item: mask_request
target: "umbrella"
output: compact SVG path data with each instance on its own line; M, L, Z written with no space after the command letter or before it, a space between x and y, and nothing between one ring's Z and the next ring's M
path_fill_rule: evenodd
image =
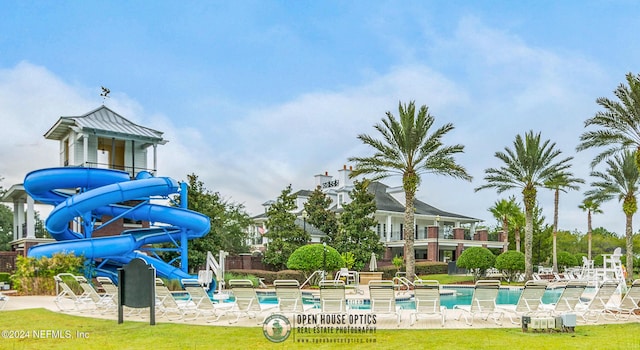
M377 270L377 262L375 253L372 252L371 255L371 257L369 265L369 270L372 272Z

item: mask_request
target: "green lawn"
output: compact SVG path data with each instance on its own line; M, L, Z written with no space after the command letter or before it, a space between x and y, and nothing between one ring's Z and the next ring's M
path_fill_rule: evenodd
M114 320L97 319L60 314L43 309L0 311L0 329L3 337L0 341L0 349L115 349L241 349L323 349L342 347L353 349L370 349L374 348L395 349L423 348L436 349L539 349L543 348L564 349L640 349L640 323L594 326L578 326L575 333L524 333L518 328L455 330L438 329L420 330L378 330L375 334L376 345L369 344L312 344L295 344L291 338L280 344L272 343L264 337L260 327L249 328L222 326L201 326L178 323L159 323L154 326L140 322L126 322L120 325ZM26 339L8 339L6 331L20 331L31 335ZM51 335L47 336L46 331L54 331L64 335L70 335L70 339L51 339ZM45 336L39 340L34 338L33 333Z

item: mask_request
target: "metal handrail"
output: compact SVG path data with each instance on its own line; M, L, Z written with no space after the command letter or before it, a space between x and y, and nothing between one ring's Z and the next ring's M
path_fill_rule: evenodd
M304 287L307 283L309 283L312 278L317 274L319 274L322 282L323 281L324 281L326 277L326 272L322 270L317 270L312 274L300 285L300 289Z

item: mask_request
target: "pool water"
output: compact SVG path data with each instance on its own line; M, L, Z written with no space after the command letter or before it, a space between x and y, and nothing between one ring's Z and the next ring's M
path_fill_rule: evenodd
M445 286L445 290L453 290L453 294L441 294L441 305L451 309L456 305L470 305L474 289L473 287L453 287ZM509 304L516 305L523 289L517 288L500 288L496 302L498 304ZM555 289L547 289L542 299L542 302L548 304L557 302L562 292L560 287ZM260 303L273 305L278 303L275 292L258 292L258 298ZM403 298L400 295L396 300L396 304L403 309L415 309L415 301L409 297ZM369 300L349 299L348 303L351 309L370 309ZM312 304L319 308L319 300L312 293L302 292L303 303L310 305ZM234 299L230 299L226 301L231 301Z

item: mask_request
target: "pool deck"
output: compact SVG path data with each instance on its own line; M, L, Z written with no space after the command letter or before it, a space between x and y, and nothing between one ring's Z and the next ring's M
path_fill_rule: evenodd
M399 326L393 316L377 314L375 329L443 329L496 328L520 328L520 324L512 324L507 314L502 316L500 325L495 323L490 319L484 321L479 317L474 318L472 327L466 324L463 316L456 320L463 311L455 309L447 309L445 313L447 317L443 328L440 324L440 319L436 316L419 319L412 327L410 323L410 315L413 310L400 310L401 320ZM55 296L21 296L9 295L10 299L3 310L5 311L38 308L43 308L55 312L61 312L54 302ZM230 325L229 321L236 318L231 315L226 315L216 322L207 322L202 319L198 319L193 321L169 320L163 317L156 317L156 323L164 323L168 322L188 324L194 324L214 326L259 327L262 323L258 323L256 319L242 318L236 323ZM63 313L87 317L117 320L117 312L99 313L88 310L83 312L73 311ZM596 324L626 323L631 322L636 323L640 321L638 317L626 321L607 319L600 317ZM362 290L362 295L348 290L347 298L352 299L368 299L368 290ZM147 318L140 316L125 316L125 321L133 321L148 322L148 311ZM369 310L349 310L349 315L369 315ZM257 317L259 321L270 315L273 311L266 311ZM313 310L305 314L312 315L320 315L319 310ZM578 315L578 327L586 324ZM399 293L398 298L408 297L407 293ZM261 289L266 292L270 289ZM590 321L588 324L595 324Z

